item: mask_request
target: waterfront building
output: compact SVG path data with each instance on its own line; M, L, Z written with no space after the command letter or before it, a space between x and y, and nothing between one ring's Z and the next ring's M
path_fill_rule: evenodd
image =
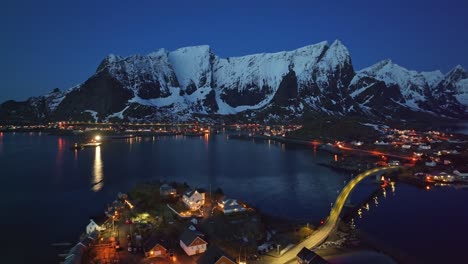
M218 205L223 212L224 214L228 214L232 213L245 211L246 209L237 202L237 200L233 199L228 199L226 198L217 203L219 204Z
M461 169L457 169L452 172L461 179L463 180L467 180L468 178L468 169L463 170Z

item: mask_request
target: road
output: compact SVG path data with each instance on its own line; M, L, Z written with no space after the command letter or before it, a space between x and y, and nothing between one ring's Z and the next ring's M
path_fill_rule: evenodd
M341 192L337 198L335 203L331 211L329 216L323 225L318 228L310 237L298 244L289 250L281 256L273 260L272 263L279 264L287 263L295 258L298 252L304 247L311 249L319 245L325 241L330 234L336 227L339 222L341 212L343 208L348 197L357 184L366 178L373 175L378 174L384 173L384 172L401 168L400 166L389 166L391 167L376 168L366 171L358 175L354 178L343 188Z
M342 144L338 144L337 147L342 150L346 150L350 151L359 152L372 155L375 156L385 156L390 157L407 160L412 161L416 161L414 160L415 158L414 157L398 155L396 154L386 153L378 151L367 150L363 149L359 149L355 148L347 147Z

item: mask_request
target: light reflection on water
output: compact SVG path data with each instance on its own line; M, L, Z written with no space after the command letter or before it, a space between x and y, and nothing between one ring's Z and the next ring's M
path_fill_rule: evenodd
M0 155L3 151L3 132L0 132Z
M103 177L103 165L101 157L101 150L99 145L95 149L95 157L93 167L93 184L92 191L97 192L101 190L104 184Z

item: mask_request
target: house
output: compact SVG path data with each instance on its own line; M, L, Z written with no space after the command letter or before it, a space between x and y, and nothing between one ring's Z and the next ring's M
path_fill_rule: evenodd
M237 200L233 199L228 199L226 198L217 203L219 207L220 207L224 214L228 214L232 213L245 211L246 209L237 202Z
M90 219L90 223L87 225L86 229L86 233L89 235L96 231L102 231L106 229L104 226L101 226L96 223L93 219Z
M425 165L429 167L435 167L437 165L436 162L432 161L428 162L425 162Z
M421 144L420 146L419 144L419 149L424 150L430 150L431 148L431 146L429 145Z
M193 231L186 229L182 234L180 238L180 245L187 255L190 256L198 254L203 253L206 251L208 243L206 241L202 239L203 234L199 233L200 232Z
M407 144L403 144L402 147L402 149L410 149L411 147L411 145Z
M296 256L297 263L300 264L327 264L328 262L314 252L304 247Z
M388 162L388 165L391 166L400 166L400 161L396 160L392 160Z
M175 195L177 190L170 185L168 184L164 184L160 186L160 196L166 196Z
M145 256L149 258L155 257L164 258L168 257L169 255L169 251L167 247L165 246L165 242L159 239L155 238L154 238L147 241L146 240L145 247Z
M190 190L186 192L185 192L182 198L183 201L188 208L193 211L196 210L200 209L200 207L204 205L205 201L205 194L204 192L200 192L197 190Z
M466 179L464 180L468 179L468 169L464 170L459 169L455 170L452 172L457 176L462 179Z
M451 182L455 181L455 177L452 175L448 174L444 172L441 172L437 173L433 173L432 176L433 180L436 181L447 182Z
M390 144L384 141L375 141L375 143L373 144L378 145L383 145L381 146L385 145L389 145Z
M210 246L204 254L198 259L197 264L236 264L235 260L229 256L224 252L222 250L215 246Z

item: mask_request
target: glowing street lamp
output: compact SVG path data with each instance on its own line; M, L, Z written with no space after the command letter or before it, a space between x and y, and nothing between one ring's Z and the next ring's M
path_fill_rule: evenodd
M94 141L100 141L101 140L101 136L100 135L96 135L94 139L96 140Z

